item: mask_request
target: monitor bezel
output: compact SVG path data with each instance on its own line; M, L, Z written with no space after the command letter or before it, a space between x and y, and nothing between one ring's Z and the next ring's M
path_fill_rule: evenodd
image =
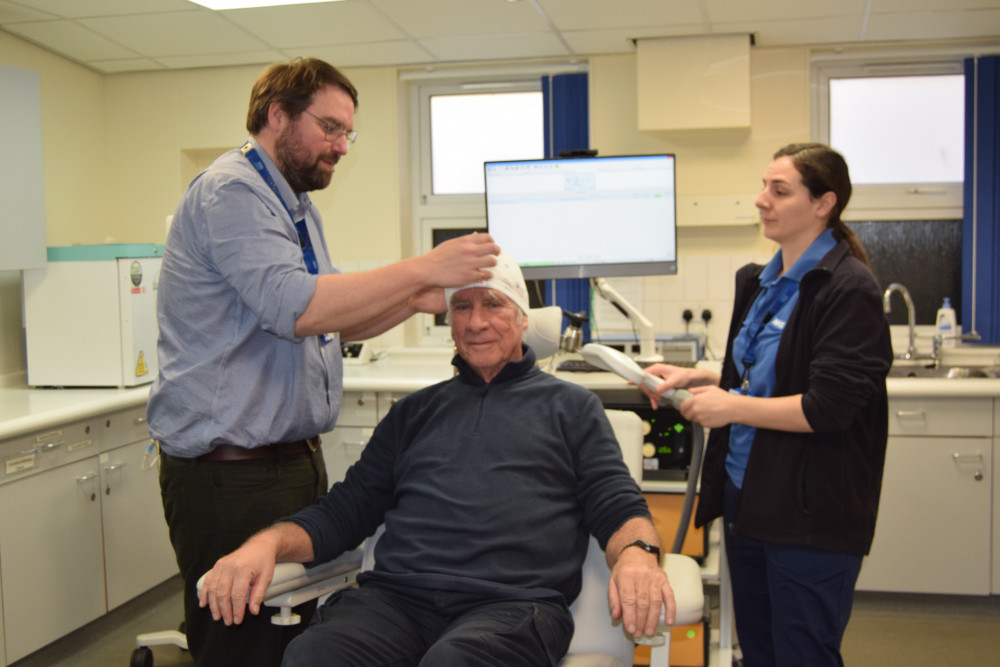
M520 265L525 279L536 280L659 275L672 275L677 273L677 232L676 155L672 153L567 157L517 160L484 161L484 209L487 231L490 232L489 204L489 188L486 174L491 165L517 164L521 165L556 162L593 162L637 158L669 158L673 163L673 238L674 258L644 262L620 262L532 265Z

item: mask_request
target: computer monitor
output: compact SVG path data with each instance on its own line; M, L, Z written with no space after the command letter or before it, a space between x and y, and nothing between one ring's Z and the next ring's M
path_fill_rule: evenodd
M672 154L653 155L609 156L486 162L484 166L487 227L496 242L520 264L526 279L582 278L672 274L677 272L675 158Z

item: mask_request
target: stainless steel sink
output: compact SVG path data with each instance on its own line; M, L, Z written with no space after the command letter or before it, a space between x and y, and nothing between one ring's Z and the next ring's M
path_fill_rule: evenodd
M988 367L941 366L935 367L907 365L898 364L891 367L888 376L892 378L925 378L948 379L989 378L1000 378L1000 370Z

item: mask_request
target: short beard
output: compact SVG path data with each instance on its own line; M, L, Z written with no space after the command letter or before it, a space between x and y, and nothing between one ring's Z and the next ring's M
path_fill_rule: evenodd
M319 168L319 158L312 162L308 163L307 152L297 132L288 126L276 139L274 160L280 171L296 194L327 188L333 175Z

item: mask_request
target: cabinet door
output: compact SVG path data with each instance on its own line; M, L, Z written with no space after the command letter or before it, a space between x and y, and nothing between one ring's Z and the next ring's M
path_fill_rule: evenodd
M993 547L992 578L992 594L996 595L1000 594L1000 486L996 481L1000 476L1000 435L993 438L993 475L992 493L994 510L992 532ZM997 401L997 424L1000 429L1000 401Z
M874 544L863 566L857 588L863 590L984 595L990 592L991 438L950 438L890 436Z
M361 453L371 437L374 429L370 427L350 426L338 426L332 431L322 436L323 446L323 454L328 477L328 481L331 486L336 482L343 480L347 470L360 457Z
M157 468L143 470L143 461L148 443L148 438L107 452L100 455L101 475L100 491L102 503L108 610L113 609L164 581L179 571L170 542L162 505Z
M101 501L97 458L93 457L0 486L0 582L2 586L7 656L8 663L17 660L105 613L105 587L101 532Z

